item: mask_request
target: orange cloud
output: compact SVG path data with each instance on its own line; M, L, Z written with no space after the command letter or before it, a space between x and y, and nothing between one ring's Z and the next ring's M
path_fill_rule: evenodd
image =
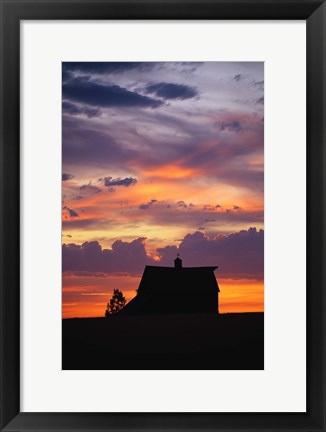
M162 179L169 179L169 180L186 178L187 179L191 178L196 175L198 175L198 169L190 168L177 164L166 164L153 169L149 169L144 172L144 176L148 178L148 177Z

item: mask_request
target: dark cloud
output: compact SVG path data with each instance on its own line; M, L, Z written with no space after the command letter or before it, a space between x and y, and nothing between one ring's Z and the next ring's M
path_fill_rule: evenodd
M153 199L151 200L145 204L141 204L139 207L139 209L143 210L147 210L148 209L156 203L158 201L155 199Z
M103 114L102 113L98 108L80 107L70 102L64 101L63 100L62 106L62 110L63 114L75 115L79 115L81 114L85 115L89 118L99 117Z
M178 207L187 208L188 207L186 203L183 201L178 201L177 204Z
M167 100L171 99L172 100L183 100L192 98L198 95L197 91L194 87L190 87L186 85L181 84L167 83L162 82L158 83L151 83L146 86L145 92L150 94L154 94L158 97L160 97Z
M124 186L126 187L134 185L137 183L137 179L135 178L130 177L126 178L117 178L113 179L113 178L108 176L103 179L104 185L108 187L119 186Z
M91 182L88 183L88 184L80 186L80 190L93 193L99 193L103 191L98 187L91 184Z
M71 174L66 173L62 173L62 181L67 181L72 179L73 178L75 177Z
M87 74L118 74L134 70L148 71L155 67L156 63L146 62L63 62L63 73L67 74L67 73L71 72Z
M148 107L153 108L158 108L163 102L128 90L117 85L109 85L100 84L89 79L83 78L78 78L69 81L63 84L63 97L68 100L86 104L97 107L140 107L144 108Z
M233 206L233 210L239 210L242 208L240 206L234 205Z
M264 104L264 96L263 96L259 98L258 98L255 100L255 104Z
M79 217L79 215L76 211L72 209L67 207L68 206L65 206L62 208L68 212L70 217L72 218Z

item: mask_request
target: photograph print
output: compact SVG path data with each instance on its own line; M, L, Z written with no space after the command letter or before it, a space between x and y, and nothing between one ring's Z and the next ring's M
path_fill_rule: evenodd
M62 62L62 370L264 370L264 62Z

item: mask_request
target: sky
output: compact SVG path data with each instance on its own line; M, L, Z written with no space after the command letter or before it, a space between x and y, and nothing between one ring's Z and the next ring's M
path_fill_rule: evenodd
M179 252L184 267L212 265L218 267L215 274L220 287L220 312L264 311L264 67L262 62L172 62L120 63L64 62L62 66L62 221L63 317L104 316L106 304L115 288L122 290L128 301L135 296L145 265L173 266L173 260Z

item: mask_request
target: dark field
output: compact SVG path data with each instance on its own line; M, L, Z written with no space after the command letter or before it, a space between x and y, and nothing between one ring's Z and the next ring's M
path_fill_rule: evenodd
M63 360L62 369L67 370L118 370L125 369L136 370L175 369L184 370L188 369L215 370L247 370L264 369L264 313L240 313L236 314L213 315L207 314L190 315L132 316L120 316L109 318L95 318L69 319L63 320Z

